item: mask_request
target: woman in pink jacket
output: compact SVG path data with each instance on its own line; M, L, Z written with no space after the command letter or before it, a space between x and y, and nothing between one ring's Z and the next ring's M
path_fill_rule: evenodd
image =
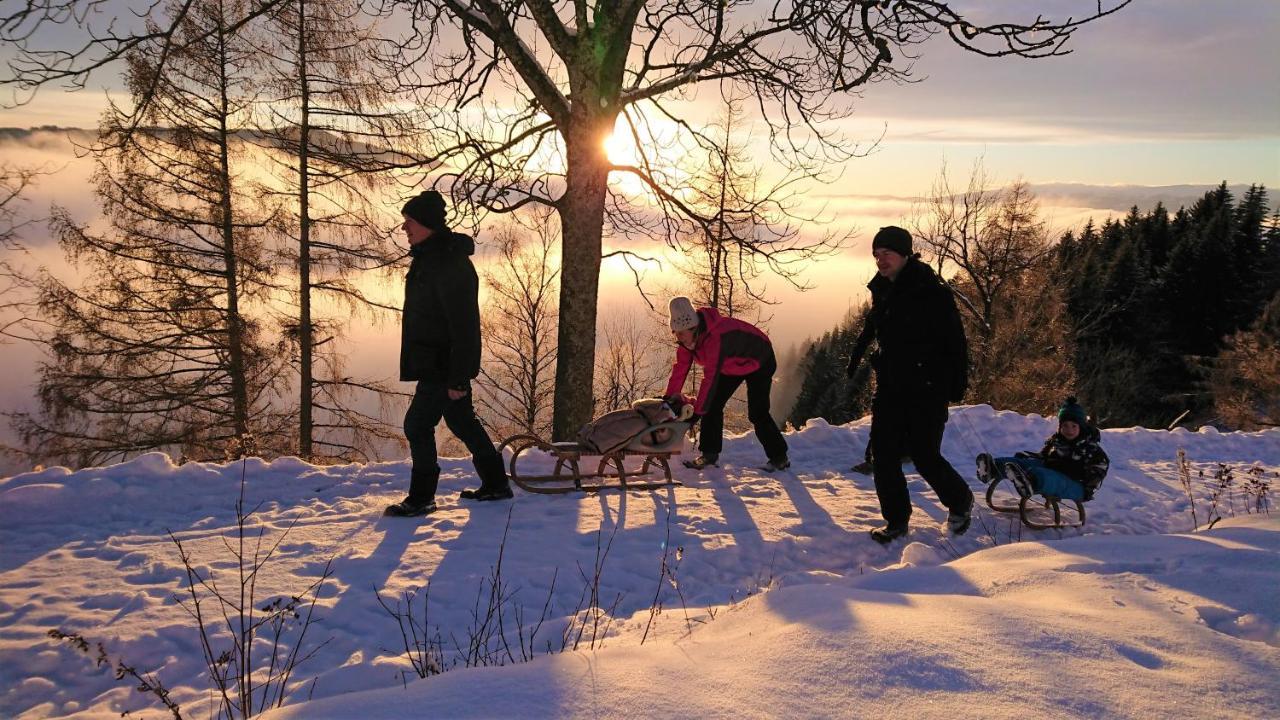
M700 457L684 464L696 469L717 465L723 442L723 415L726 404L738 387L745 382L747 386L748 416L769 460L764 469L774 471L788 468L787 443L770 413L770 392L777 365L771 342L764 332L747 322L722 316L713 308L695 309L688 297L677 297L670 300L669 311L671 329L678 343L676 360L666 389L667 398L679 398L692 363L696 362L703 370L703 378L694 405L695 421L701 419L702 426L699 438Z

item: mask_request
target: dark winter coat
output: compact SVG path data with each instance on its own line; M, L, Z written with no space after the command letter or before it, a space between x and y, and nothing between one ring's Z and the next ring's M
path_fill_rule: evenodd
M478 304L478 278L470 257L475 251L474 241L467 235L444 231L410 248L411 264L406 278L403 310L400 380L444 382L451 388L463 388L479 374L481 351L480 320Z
M1086 499L1091 499L1093 494L1101 484L1109 468L1109 458L1100 446L1100 431L1093 425L1082 426L1080 434L1073 440L1069 440L1059 432L1052 435L1038 454L1048 468L1059 472L1084 485L1086 490Z
M962 399L967 389L968 354L966 337L951 289L926 265L913 256L906 263L893 282L878 273L868 285L872 298L872 307L850 360L849 373L853 375L871 341L877 340L880 348L872 357L872 364L876 371L878 393L885 397L906 397L957 402Z

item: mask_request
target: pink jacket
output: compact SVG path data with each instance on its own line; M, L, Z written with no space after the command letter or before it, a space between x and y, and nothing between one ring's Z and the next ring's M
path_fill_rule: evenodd
M696 361L705 372L695 403L695 413L704 415L708 398L712 396L718 380L721 376L739 377L749 375L774 359L773 350L768 336L752 324L734 318L722 317L714 308L700 308L698 312L706 327L705 332L699 335L693 351L679 344L676 358L665 394L669 397L680 394L692 363Z

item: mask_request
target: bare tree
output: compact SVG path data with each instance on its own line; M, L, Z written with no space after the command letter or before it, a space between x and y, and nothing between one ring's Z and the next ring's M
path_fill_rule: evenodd
M237 122L242 122L252 99L245 70L253 59L249 49L225 31L228 2L205 0L196 6L170 5L169 12L182 14L179 36L203 38L203 43L188 43L162 66L156 59L158 49L144 44L128 57L130 90L153 93L144 119L153 129L134 128L128 113L112 110L103 121L97 155L96 190L111 228L100 236L77 225L63 210L52 221L67 256L86 265L85 282L76 288L47 275L41 279L40 312L51 328L42 338L52 357L40 367L40 413L17 415L16 426L34 454L89 465L157 448L180 450L190 458L222 458L231 439L252 436L266 449L275 445L288 418L272 408L282 375L267 329L254 318L253 305L262 303L270 288L271 268L265 264L260 235L266 218L252 214L253 193L235 169Z
M399 254L380 227L370 200L389 182L377 159L385 143L398 133L409 115L394 109L395 98L378 87L379 68L370 50L376 42L356 0L291 0L276 7L253 38L265 65L268 95L258 106L266 118L260 137L266 147L265 160L278 166L284 178L276 192L282 204L275 226L288 241L282 249L288 265L296 269L295 314L283 321L296 348L293 360L299 376L297 454L306 459L364 460L376 442L400 438L400 429L362 407L401 395L380 381L348 377L340 349L342 331L356 317L380 320L397 309L373 301L352 278L362 270L389 267Z
M634 210L610 183L611 174L628 174L645 183L667 218L680 217L707 225L715 221L682 201L648 148L657 147L656 123L678 129L685 149L715 144L690 124L680 102L704 84L737 86L756 100L756 110L768 127L776 161L810 169L849 158L849 148L828 123L849 113L849 98L873 82L909 78L916 51L930 37L944 34L963 49L989 56L1047 57L1067 53L1066 43L1077 28L1126 5L1129 0L1089 3L1083 17L1054 22L1037 15L1028 22L978 21L939 0L801 0L764 9L753 3L718 0L627 0L555 2L548 0L439 0L435 2L384 0L386 11L406 14L410 30L394 53L404 65L395 77L422 92L421 104L437 110L423 130L422 165L442 169L435 181L451 190L456 199L490 211L509 212L534 202L550 206L560 215L565 266L561 281L554 431L559 438L571 434L591 413L600 258L606 224L617 229ZM45 24L77 21L96 0L50 0L13 9L0 19L0 38L12 43L17 55L4 82L21 93L51 81L82 85L93 70L142 42L156 42L165 56L188 42L164 27L133 35L106 30L77 50L47 50L36 43ZM641 159L634 164L610 164L601 144L620 118L636 139ZM285 0L263 0L247 7L227 29L236 29ZM669 233L673 224L658 220L654 232Z
M419 35L407 41L404 54L431 53L434 61L416 81L430 107L448 107L427 135L426 159L451 167L437 178L456 197L492 211L507 212L532 202L550 205L560 214L565 264L562 280L554 430L556 437L569 436L590 413L600 259L605 228L638 228L646 223L609 182L611 174L629 174L644 183L667 219L652 223L654 233L670 237L676 217L711 228L717 219L682 201L663 160L649 149L662 147L658 125L679 129L679 148L715 147L715 139L696 129L675 102L703 83L740 87L753 98L775 149L775 161L810 170L849 157L848 145L830 131L827 121L842 117L849 107L836 97L878 80L909 77L913 49L934 34L945 33L964 48L990 55L1048 56L1065 52L1064 43L1081 24L1119 8L1099 6L1084 19L1053 23L1038 18L1030 24L972 23L943 2L799 2L764 13L744 3L674 0L558 4L537 0L501 4L487 0L444 0L415 7ZM601 140L612 132L620 117L635 142L640 160L632 164L610 163ZM505 88L514 85L518 96L512 103ZM448 40L460 30L461 47Z
M693 156L690 177L683 191L684 201L712 222L683 222L685 230L674 237L684 259L679 265L683 274L693 280L695 303L715 308L726 316L759 318L761 306L772 303L765 295L762 277L766 272L804 290L800 272L817 259L839 250L847 236L825 231L812 238L801 233L801 224L827 224L824 219L798 213L799 190L805 183L820 179L811 171L794 168L779 180L766 181L760 167L752 163L750 147L751 134L745 123L744 98L726 96L721 116L707 134L716 144L702 156Z
M31 296L32 286L29 273L15 263L27 252L20 240L21 230L31 221L24 218L19 209L23 196L43 171L37 169L20 167L0 162L0 344L16 339L27 339L27 332L19 332L19 328L28 320L31 312Z
M970 395L991 402L1011 370L1010 360L1030 361L1026 345L1014 356L1009 355L1016 345L1040 338L1036 356L1052 347L1061 353L1062 337L1051 339L1043 334L1060 328L1042 311L1055 304L1048 260L1053 251L1045 221L1039 216L1038 200L1022 180L1000 188L988 178L980 158L974 164L964 190L954 189L945 164L928 197L916 205L911 223L916 237L923 243L922 253L942 275L953 275L952 284L966 319L971 346L976 356L971 366Z
M30 188L40 171L0 162L0 346L15 340L28 340L30 332L26 325L34 314L33 301L34 290L30 272L21 265L26 252L20 237L22 228L30 222L20 211L24 193ZM0 460L21 454L5 444L0 444Z
M532 210L517 217L524 222L507 224L496 233L499 250L498 256L483 274L488 297L481 323L488 357L481 367L481 375L485 381L476 400L490 421L496 424L500 433L525 432L546 438L550 429L556 343L555 299L560 265L557 253L558 230L549 212Z
M941 274L954 270L962 276L970 286L963 305L986 335L992 332L996 309L1020 275L1048 257L1051 247L1045 222L1039 218L1039 203L1024 180L1003 188L995 186L984 170L982 159L974 162L965 190L958 191L953 188L945 163L928 196L916 205L911 223L916 238L924 243L923 254Z
M1072 363L1074 343L1059 284L1052 280L1052 261L1046 260L1009 280L999 304L995 306L992 324L996 331L985 337L976 362L972 363L969 396L998 408L1027 413L1050 413L1059 406L1065 393L1075 386L1075 371ZM960 279L953 285L957 292L965 293L971 290L964 279ZM971 337L976 336L976 322L966 324Z
M1213 361L1209 384L1213 394L1216 414L1230 429L1257 430L1280 426L1280 293L1277 293L1266 306L1260 317L1249 330L1238 332L1228 338L1223 352Z
M597 415L629 406L636 399L661 396L666 380L673 349L670 337L658 327L633 313L619 314L606 317L602 327L601 346L597 359L595 398Z

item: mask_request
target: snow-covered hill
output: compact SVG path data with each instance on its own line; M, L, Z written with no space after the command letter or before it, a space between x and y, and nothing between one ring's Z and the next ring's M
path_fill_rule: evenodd
M186 575L169 531L189 550L197 567L225 573L242 472L254 522L272 541L293 526L257 584L259 604L278 593L300 593L335 559L305 645L316 653L295 672L282 717L563 716L992 717L1037 714L1078 717L1280 717L1280 514L1248 514L1240 488L1218 502L1224 521L1193 533L1189 502L1177 475L1179 448L1207 478L1196 477L1197 519L1204 525L1216 463L1262 468L1274 487L1280 467L1280 433L1108 430L1102 439L1113 466L1083 530L1030 532L984 509L967 536L952 539L940 528L945 513L917 475L909 474L916 508L909 540L881 549L865 533L880 520L871 479L846 470L861 455L869 425L830 426L818 421L789 436L794 472L771 477L753 468L763 458L752 436L727 441L722 470L677 473L686 486L655 492L578 497L517 495L513 503L456 503L456 490L474 484L468 460L444 462L440 512L425 519L383 519L380 508L404 495L408 463L320 468L293 459L176 467L157 453L120 465L74 472L53 468L0 481L0 716L110 716L147 706L152 717L167 711L46 632L54 628L81 634L170 687L186 718L208 715L208 681L196 630L173 594L183 592ZM409 670L398 626L378 602L430 583L430 624L440 632L446 664L464 644L501 548L508 639L516 644L514 610L523 608L526 631L547 610L535 644L556 646L598 565L600 604L612 612L584 633L597 649L558 654L507 667L459 668L421 681ZM1035 449L1054 426L1051 420L975 407L954 408L943 451L966 474L977 452ZM649 623L656 596L663 610Z

